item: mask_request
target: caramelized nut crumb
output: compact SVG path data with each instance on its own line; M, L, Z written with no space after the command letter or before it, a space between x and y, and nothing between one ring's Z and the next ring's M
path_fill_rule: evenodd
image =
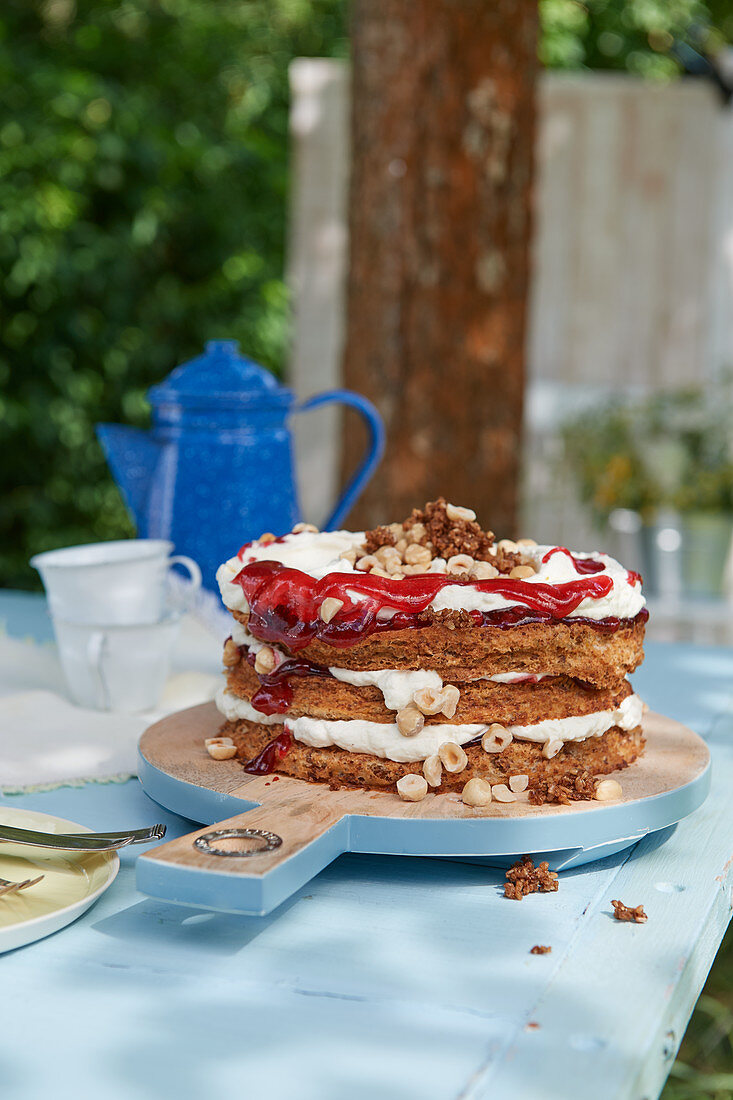
M614 918L619 921L641 923L646 923L648 919L642 904L635 907L630 907L618 900L612 900L611 903L614 909Z
M552 892L558 890L558 877L557 873L550 871L548 863L544 861L535 867L533 860L529 855L525 855L506 872L506 882L504 890L505 897L515 900L520 900L528 894L536 892Z

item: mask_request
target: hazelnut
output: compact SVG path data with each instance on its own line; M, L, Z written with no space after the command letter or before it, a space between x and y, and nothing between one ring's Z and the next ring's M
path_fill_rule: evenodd
M446 742L439 747L438 755L447 771L453 773L457 773L464 770L468 762L466 754L462 747L453 742Z
M319 616L324 623L330 623L333 618L344 606L344 601L333 597L326 597L321 604L319 610Z
M460 691L455 685L447 684L443 686L442 695L442 705L441 709L444 716L448 718L454 718L460 697Z
M513 734L500 724L496 723L490 725L487 731L483 734L481 744L485 752L490 753L499 753L503 751L510 745L513 740Z
M266 532L261 535L257 541L261 544L266 545L270 544L276 541L276 536L270 532Z
M459 689L453 685L445 685L439 689L431 688L420 689L413 694L413 702L423 714L432 715L442 712L448 718L454 717L460 696Z
M424 727L424 716L416 707L409 705L397 713L396 718L396 722L399 732L406 737L412 737L417 735Z
M300 522L295 525L292 530L294 534L306 532L318 533L319 529L315 525L308 523Z
M564 743L561 739L551 738L544 744L542 752L543 757L549 760L555 757L563 747Z
M426 536L426 529L424 524L418 522L411 526L406 533L407 541L413 543L418 543Z
M492 800L492 789L490 785L486 780L477 777L469 780L463 788L461 796L463 803L470 806L484 806L490 804Z
M379 563L386 568L389 561L396 560L399 564L401 561L400 554L394 547L385 545L380 547L374 552L374 556L378 559Z
M433 754L425 759L423 763L423 773L428 783L431 787L439 787L442 779L442 763L438 754Z
M458 554L451 557L447 560L447 572L450 574L456 574L469 573L475 564L474 558L467 554Z
M340 556L340 560L344 560L353 565L355 564L357 553L356 549L352 548L341 553Z
M401 777L396 783L398 794L403 800L416 802L422 800L428 792L428 785L426 779L421 775L410 773Z
M517 547L535 548L538 544L534 539L530 538L520 538L516 540Z
M223 664L228 667L233 667L237 665L241 658L240 650L232 638L228 638L224 646L223 655Z
M529 778L527 774L520 774L509 777L508 783L510 790L515 793L521 793L527 790L528 786Z
M527 579L535 575L535 571L533 567L529 565L520 565L513 567L509 574L510 579Z
M372 567L369 571L370 575L378 576L384 578L390 579L391 576L392 575L379 565Z
M400 555L404 555L406 551L408 545L407 541L403 536L397 539L395 545L395 549Z
M500 539L496 545L497 550L508 552L516 552L518 548L516 542L510 539Z
M502 803L509 803L517 801L516 794L512 792L506 784L497 784L492 787L492 795L495 800Z
M256 672L261 675L266 675L272 672L278 663L275 650L268 646L263 646L257 653L255 658L254 667Z
M470 571L470 578L476 580L483 580L492 579L500 575L498 571L491 563L483 561L476 561Z
M361 557L355 563L355 567L357 570L365 572L376 566L379 566L379 561L375 555L369 554Z
M603 779L597 785L594 796L596 800L603 801L617 800L621 798L623 793L621 785L619 782L613 779Z
M221 760L230 759L236 756L237 749L232 739L227 737L208 738L204 742L205 746L210 757L217 760Z
M445 508L447 518L454 521L476 521L476 513L472 509L455 505L448 503Z
M415 565L416 564L429 564L432 557L430 550L426 547L420 544L415 543L408 546L404 552L404 559L407 564Z

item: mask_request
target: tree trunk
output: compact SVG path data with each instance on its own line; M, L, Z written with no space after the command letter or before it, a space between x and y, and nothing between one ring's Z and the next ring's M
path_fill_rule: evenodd
M502 535L517 535L516 525L522 406L534 126L537 9L535 0L353 0L352 177L350 199L350 259L344 383L372 398L385 418L389 442L385 460L351 516L355 525L369 526L401 518L436 495L476 509L480 520ZM355 465L363 440L349 428L345 441L345 471Z

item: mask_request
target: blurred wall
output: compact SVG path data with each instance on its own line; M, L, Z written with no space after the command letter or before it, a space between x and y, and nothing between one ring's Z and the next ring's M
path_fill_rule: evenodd
M723 107L713 87L698 79L656 85L626 74L549 72L541 77L535 263L531 313L525 451L524 513L526 530L540 530L545 539L591 545L595 537L570 485L557 479L557 425L570 411L610 394L700 381L733 364L733 110ZM298 60L291 69L291 127L294 150L290 237L291 285L295 303L295 330L289 375L299 392L339 384L343 286L347 253L346 192L348 184L348 80L345 62ZM303 470L323 470L321 477L308 477L303 496L306 515L316 523L326 514L335 479L338 433L335 419L320 429L301 427L298 438Z

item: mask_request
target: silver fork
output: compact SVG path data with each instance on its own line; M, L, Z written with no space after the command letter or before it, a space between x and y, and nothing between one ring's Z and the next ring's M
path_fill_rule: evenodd
M123 847L135 843L144 843L149 841L162 839L166 831L165 825L159 824L143 829L103 833L84 832L68 834L39 832L0 824L0 842L4 841L59 850L76 851L107 851Z
M22 890L33 886L42 881L45 876L41 875L36 878L17 882L0 878L0 897L17 893Z

